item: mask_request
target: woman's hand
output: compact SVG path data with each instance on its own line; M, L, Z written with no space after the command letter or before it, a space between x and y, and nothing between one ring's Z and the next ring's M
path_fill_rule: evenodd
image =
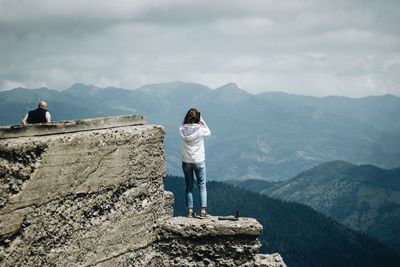
M208 128L208 127L202 116L200 116L200 124L204 125L203 126Z

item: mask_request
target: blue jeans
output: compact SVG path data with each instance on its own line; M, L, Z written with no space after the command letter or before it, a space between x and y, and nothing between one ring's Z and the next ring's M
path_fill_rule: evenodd
M186 204L187 208L193 208L193 200L194 178L194 174L196 175L198 186L200 198L200 207L207 207L207 200L206 177L206 168L204 161L200 163L190 163L182 162L182 168L184 173L186 185Z

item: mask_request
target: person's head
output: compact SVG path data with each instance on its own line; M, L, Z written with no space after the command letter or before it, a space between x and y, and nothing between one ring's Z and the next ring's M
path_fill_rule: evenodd
M184 119L183 124L188 124L199 123L200 121L200 112L196 109L194 108L192 108L188 110Z
M46 102L42 101L40 101L38 105L38 108L45 109L43 110L48 110L48 106Z

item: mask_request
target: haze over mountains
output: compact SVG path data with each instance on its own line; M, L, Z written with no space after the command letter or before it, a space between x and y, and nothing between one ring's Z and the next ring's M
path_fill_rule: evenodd
M145 85L135 90L130 90L119 88L100 88L80 84L76 84L64 91L51 90L46 88L34 89L16 89L0 92L0 124L17 124L25 113L36 106L39 99L43 99L48 102L53 119L58 120L75 119L136 113L146 115L149 122L164 125L166 129L167 170L169 174L181 175L180 158L180 140L177 130L187 109L194 106L199 109L212 130L212 136L206 140L207 164L210 180L242 180L252 178L267 180L283 180L291 178L300 172L330 160L343 160L358 164L371 164L386 168L400 167L400 120L396 119L400 111L400 98L392 95L364 97L356 99L344 97L313 97L293 95L282 93L264 93L253 96L232 83L213 90L201 84L175 82L173 83Z

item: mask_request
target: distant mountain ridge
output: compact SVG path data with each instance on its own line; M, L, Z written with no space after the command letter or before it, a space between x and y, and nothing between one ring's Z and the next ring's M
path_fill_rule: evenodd
M38 100L43 99L48 102L52 116L56 120L76 119L127 114L142 114L148 117L149 123L165 125L166 131L167 171L171 174L181 174L180 140L177 130L188 108L195 107L199 109L211 128L212 134L206 141L207 164L210 180L231 180L262 179L272 181L288 179L300 172L327 161L339 159L359 164L366 163L388 168L400 166L400 120L396 119L400 111L400 98L395 96L366 97L357 99L342 97L313 97L292 95L283 93L263 93L256 95L250 94L231 83L216 89L212 89L200 84L180 82L172 83L151 84L132 90L117 88L100 88L77 83L65 91L57 91L43 88L37 89L16 89L0 92L0 120L0 124L17 124L27 111L36 107Z
M341 161L333 161L325 163L299 174L292 179L279 183L264 189L260 192L270 196L288 201L292 201L305 204L310 206L316 210L325 214L350 227L364 232L400 251L400 168L387 170L370 165L356 165Z

